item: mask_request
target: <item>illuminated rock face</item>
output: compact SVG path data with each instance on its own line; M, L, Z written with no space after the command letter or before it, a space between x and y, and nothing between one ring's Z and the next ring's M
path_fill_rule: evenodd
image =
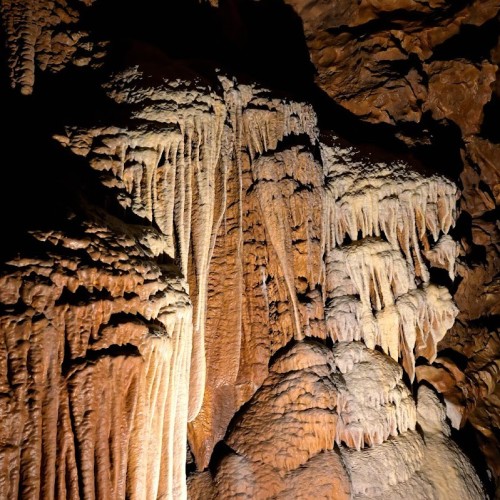
M185 453L185 444L190 362L192 347L192 309L184 280L156 263L152 249L138 241L147 234L147 227L134 233L112 218L97 218L83 223L75 217L66 228L71 234L54 231L33 233L32 237L41 243L42 255L13 259L8 262L2 276L2 299L5 309L2 319L2 395L1 405L3 445L0 452L2 467L1 496L9 499L19 495L28 498L123 498L126 494L134 498L182 495L184 471L165 456L165 449L176 455Z
M404 166L352 162L347 151L319 144L314 113L308 104L274 99L256 86L240 86L221 76L219 92L206 87L191 88L187 82L167 82L153 88L138 68L115 75L104 87L109 96L130 116L126 126L69 127L54 139L85 160L120 203L151 226L128 225L98 209L88 208L88 222L74 217L71 237L63 231L34 231L31 235L43 248L44 258L18 257L7 263L2 299L9 312L2 317L7 389L3 413L11 422L9 447L4 448L5 495L92 497L177 498L186 496L185 460L186 430L198 468L206 468L215 444L223 438L231 419L245 402L248 408L232 424L226 442L232 451L220 462L212 488L220 498L308 495L303 478L313 478L327 499L370 494L362 476L370 461L399 460L399 453L411 456L408 472L383 482L380 490L413 480L422 467L423 445L415 432L416 406L403 380L399 358L412 381L416 354L435 359L437 343L451 326L457 311L447 290L430 283L424 252L435 252L438 264L454 270L453 251L440 252L439 235L448 232L455 220L456 187L441 177L424 178ZM335 342L332 349L316 341L329 338ZM433 483L419 477L429 491L435 491ZM194 492L202 479L190 480ZM428 242L429 235L436 241L435 251ZM296 138L289 147L284 139Z
M340 104L365 120L393 125L423 121L424 113L431 112L434 120L450 119L458 125L465 136L480 132L484 104L490 101L498 60L486 54L480 61L468 60L471 54L463 47L448 54L443 50L448 42L454 42L461 31L475 33L474 29L485 25L498 16L499 6L497 0L477 0L453 6L447 2L435 1L425 4L414 0L396 1L369 1L362 3L342 0L333 4L316 0L285 0L301 18L311 59L316 69L316 83ZM470 35L464 45L472 42Z
M82 30L78 23L81 16L95 0L2 0L0 8L3 20L2 24L6 34L6 42L9 52L8 62L11 85L24 94L32 94L35 82L35 74L37 70L55 72L59 72L69 65L99 67L106 54L106 43L93 40L86 31Z
M334 499L405 498L413 494L417 498L486 498L481 483L467 458L451 439L444 408L433 391L422 385L418 390L417 406L401 378L402 371L398 364L382 353L368 349L364 344L356 342L339 342L332 349L305 339L283 351L271 365L269 376L233 423L225 440L229 448L217 465L213 481L209 472L195 473L189 480L189 497L195 499L218 498L309 498L313 493L321 498Z
M496 363L485 365L466 381L453 362L436 356L459 311L446 287L431 282L432 269L443 269L452 281L459 272L457 244L450 233L457 219L458 190L453 182L440 175L420 175L404 162L377 162L343 146L335 136L321 142L314 106L216 72L210 81L176 76L175 70L164 71L160 58L108 72L105 63L107 42L94 42L79 22L94 1L1 1L11 86L23 94L36 94L36 72L58 73L73 65L98 74L95 84L114 114L100 114L91 123L68 120L52 134L53 147L66 153L67 169L82 165L91 183L57 224L49 222L27 229L20 249L3 261L0 270L0 474L0 498L194 499L223 498L482 498L486 496L471 463L450 437L446 414L458 428L469 408L460 397L464 387L479 400L493 394L499 371ZM463 69L486 75L479 91L481 107L493 69L488 63L480 69L431 63L429 110L457 121L468 134L477 130L478 110L471 110L472 122L445 106L441 80L457 80ZM469 186L463 204L483 215L493 202L485 196L480 204ZM468 161L492 163L494 148L484 157L476 139L468 143ZM431 390L422 385L414 398L415 378L430 382L445 395L445 408ZM199 471L186 476L186 442ZM442 370L453 374L463 389L441 377ZM477 228L474 241L486 244L485 230ZM471 285L465 280L458 294L459 301ZM472 166L463 175L474 177Z

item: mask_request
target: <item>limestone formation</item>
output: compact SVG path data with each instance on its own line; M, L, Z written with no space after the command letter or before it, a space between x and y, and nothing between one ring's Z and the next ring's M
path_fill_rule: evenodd
M407 432L379 446L360 451L342 449L341 453L351 477L353 497L359 499L406 498L413 496L418 499L441 498L462 498L473 499L485 497L482 487L471 465L454 442L448 438L449 429L445 421L445 411L434 393L422 385L418 391L417 418L422 434L412 431ZM372 481L374 476L384 478L379 482Z
M490 35L499 24L499 0L457 2L379 1L206 1L161 5L99 0L0 0L2 38L0 95L6 111L6 189L12 188L16 202L3 201L7 240L0 256L0 499L263 499L488 498L500 476L498 444L500 359L497 203L500 199L499 148L491 123L497 104L498 40ZM387 139L387 132L412 152L379 159L360 144L369 130ZM267 31L270 19L302 28L285 52ZM468 423L476 429L483 462L473 463L474 451L457 445ZM179 31L182 13L195 28L173 44L165 30ZM462 48L466 33L486 34L485 42ZM419 169L412 154L430 161ZM315 77L302 72L312 62ZM283 60L269 61L269 54L282 54ZM352 127L364 135L353 141ZM284 68L297 58L297 69Z
M419 390L417 409L407 389L401 381L401 368L384 355L356 342L341 342L334 347L333 352L319 344L303 340L280 355L270 368L270 375L235 421L226 440L228 449L218 465L214 478L208 473L195 474L190 484L190 499L205 499L204 491L209 491L212 498L291 498L309 498L313 486L300 480L307 474L314 479L314 491L322 498L406 498L411 495L424 499L457 497L471 499L486 498L481 484L471 464L449 436L445 410L434 393L423 385ZM416 431L417 411L419 428L423 434ZM333 443L334 433L338 444Z
M149 229L137 227L134 232L108 216L85 222L74 215L66 231L33 232L32 238L41 244L43 254L14 258L6 263L1 279L1 299L5 309L1 321L2 398L1 497L46 498L123 498L127 495L135 498L182 495L184 475L182 464L174 465L165 453L182 454L185 448L190 362L192 347L192 310L185 281L170 267L158 264L151 249L140 241Z
M91 0L3 0L1 4L2 26L6 36L6 42L9 53L8 62L10 72L11 86L18 88L24 94L29 94L33 91L36 70L57 72L72 64L78 67L89 65L96 68L102 64L102 60L106 55L107 42L95 40L77 24L83 11L95 1Z
M361 4L348 0L332 3L317 1L286 0L302 20L307 44L317 72L316 81L331 97L364 120L395 125L421 121L425 112L430 110L437 120L447 118L457 123L466 135L478 132L482 121L482 107L491 97L491 82L495 80L496 64L483 60L477 65L464 59L440 56L439 50L463 31L492 22L498 14L500 7L498 0L479 0L457 4L440 1L425 3L417 1L368 1ZM436 51L439 55L433 60Z

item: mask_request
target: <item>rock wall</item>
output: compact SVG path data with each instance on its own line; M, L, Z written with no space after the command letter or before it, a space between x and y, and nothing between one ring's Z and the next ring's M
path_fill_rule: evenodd
M168 8L147 4L138 11L132 2L70 1L1 1L4 49L1 95L6 106L7 146L20 157L6 176L14 201L4 200L2 215L11 235L2 252L0 271L0 413L4 424L0 444L0 498L307 498L312 494L326 498L486 498L498 475L497 410L500 341L496 330L498 246L495 212L498 199L498 146L489 122L497 106L495 30L499 2L462 2L458 4L384 3L263 2L175 3ZM396 160L378 159L342 138L344 126L351 142L353 125L360 135L377 131L372 141L392 135L408 150ZM295 39L290 56L259 62L261 48L277 53L267 29L282 12L284 26L303 26L304 46ZM184 54L160 29L159 12L185 23L199 27ZM491 485L481 460L474 466L454 439L470 424L476 429ZM305 54L316 68L315 82L297 76L287 64ZM467 53L461 44L467 30L488 35ZM450 147L449 165L425 159ZM264 12L262 40L252 38L255 20ZM402 159L409 152L424 162L427 172ZM185 474L191 453L195 470Z

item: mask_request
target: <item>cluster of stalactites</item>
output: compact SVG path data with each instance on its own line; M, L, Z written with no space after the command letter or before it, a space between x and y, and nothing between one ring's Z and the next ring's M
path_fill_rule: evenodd
M134 213L155 223L159 230L153 243L157 254L166 254L178 261L183 276L187 277L190 250L196 271L195 280L198 297L194 304L194 326L197 340L193 355L193 363L196 367L197 376L191 381L191 393L200 395L192 403L190 419L194 418L201 407L205 378L204 338L207 282L214 221L216 179L226 115L225 107L220 97L215 93L177 80L154 88L136 67L117 75L105 85L109 96L129 110L131 117L130 124L126 129L112 126L89 129L68 129L68 137L57 137L61 142L71 147L74 152L87 157L92 168L100 172L103 185L117 190L119 202L125 207L130 207Z
M311 143L315 143L318 137L317 120L316 114L311 104L273 97L270 91L255 86L237 84L225 77L219 77L224 90L224 98L228 111L232 128L236 135L236 147L243 147L247 149L252 159L268 151L276 150L280 141L291 135L306 135Z
M5 37L11 86L26 95L32 93L35 81L36 69L58 72L69 65L99 67L106 54L106 42L96 42L91 39L88 32L82 31L78 23L81 8L91 5L95 0L81 0L77 2L69 2L65 0L0 0L1 24Z
M131 117L126 128L110 125L88 129L68 128L66 136L57 136L58 140L76 153L87 158L92 168L99 172L101 183L114 190L119 204L155 224L160 231L151 234L149 243L156 255L165 254L179 262L183 277L193 276L191 292L194 304L194 327L201 347L204 343L209 263L213 252L216 237L224 214L215 200L224 200L230 161L241 162L241 151L245 149L253 156L275 146L288 134L307 134L313 141L317 136L315 113L309 105L270 98L266 91L247 85L238 86L225 77L220 77L221 89L213 90L205 85L177 80L166 80L160 85L153 85L136 66L115 75L103 86L109 97L127 109ZM204 372L204 351L193 355L199 371ZM193 383L195 392L203 394L204 376L199 376ZM201 397L191 412L192 418L199 412Z
M342 375L345 384L338 399L337 411L339 415L336 430L336 440L338 444L343 443L349 447L358 449L383 443L389 438L415 429L416 419L416 410L414 401L408 389L402 380L402 369L398 364L381 353L367 348L362 342L339 342L333 346L333 356L335 364Z
M422 256L422 251L431 251L430 237L437 243L441 233L447 234L455 224L456 216L457 187L450 181L443 177L434 175L427 177L409 169L402 163L385 164L358 161L354 158L352 150L322 145L321 152L327 181L326 214L328 219L327 248L332 249L342 244L347 237L353 241L370 236L383 237L396 249L401 249L407 260L414 268L417 275L424 281L429 281L429 273ZM453 269L455 253L447 248L445 252L437 250L442 258L447 259L446 268Z
M3 315L0 322L0 365L12 365L17 380L0 383L8 397L0 403L0 414L18 422L8 428L11 442L23 445L0 444L0 461L3 470L20 471L21 481L1 481L0 498L16 497L29 490L51 499L57 486L57 497L94 497L96 490L105 498L155 498L159 496L178 498L185 496L185 463L175 463L168 457L185 455L186 425L190 397L196 397L196 392L188 393L193 342L192 308L185 280L177 276L165 276L147 245L141 243L140 227L132 235L110 217L104 223L79 221L71 232L38 230L29 234L45 248L44 258L17 257L8 262L9 273L0 278L0 300L4 305L23 304L22 308ZM75 477L80 478L80 492ZM50 463L62 465L51 468Z
M438 241L431 249L427 250L424 254L432 267L444 269L447 271L449 276L452 281L455 279L455 264L459 249L457 242L453 240L450 235L442 235Z
M219 161L226 111L221 99L214 91L189 88L187 84L175 81L158 88L146 86L141 73L136 69L131 69L117 76L105 85L111 98L129 107L132 120L127 128L112 126L89 129L68 129L68 137L57 137L60 141L70 146L74 152L87 157L92 168L101 173L101 180L105 186L116 190L119 203L126 208L130 208L134 213L155 223L160 231L162 239L158 244L159 251L179 260L183 274L187 276L188 254L192 233L203 241L195 241L198 257L202 254L208 255L211 233L205 228L211 228L213 220L216 167ZM202 262L197 262L203 270Z
M385 241L373 238L367 238L333 250L328 253L326 261L327 287L326 326L328 335L335 341L364 341L371 350L379 346L396 361L400 358L412 382L415 372L415 355L425 356L431 362L436 358L437 344L451 327L458 312L447 289L441 286L425 283L417 287L412 269L400 252Z
M156 224L165 238L157 244L159 250L175 258L179 252L182 270L186 276L190 238L205 232L211 240L214 217L215 186L220 177L224 177L225 164L239 155L237 150L246 149L254 156L276 148L279 141L291 134L307 134L313 142L317 139L316 117L312 107L304 103L276 99L266 95L266 91L247 85L237 85L224 77L220 77L224 91L222 96L212 89L177 80L164 82L161 86L151 86L137 68L132 68L116 76L105 85L108 95L117 102L129 106L132 122L127 128L112 126L88 129L68 128L66 136L57 136L58 140L71 147L75 153L88 157L92 168L100 172L103 184L117 191L119 204ZM202 244L195 243L198 253L209 255L207 241ZM203 266L197 269L203 273Z

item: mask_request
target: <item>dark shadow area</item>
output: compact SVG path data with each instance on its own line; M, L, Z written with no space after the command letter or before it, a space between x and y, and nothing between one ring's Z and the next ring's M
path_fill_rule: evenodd
M141 354L137 346L130 344L116 345L116 343L105 348L93 350L94 349L87 349L84 357L72 358L68 347L68 343L66 342L65 356L61 368L61 372L65 377L67 376L71 377L71 372L79 366L90 364L94 363L103 357L141 357Z
M449 60L462 58L472 62L479 63L484 60L488 60L490 56L490 51L497 44L500 31L500 19L494 18L477 27L471 24L465 24L461 26L459 32L436 47L433 52L432 60Z
M402 371L402 381L409 390L411 394L413 391L413 387L418 384L417 383L415 379L412 384L410 378L404 369ZM402 367L402 358L399 358L398 362Z
M226 444L225 442L221 440L215 446L212 453L211 459L208 466L208 470L210 471L213 477L215 476L220 464L225 457L231 454L235 453L233 449Z
M488 496L491 499L495 498L495 484L489 476L487 472L488 468L485 458L480 449L476 434L478 432L468 421L464 426L458 430L453 428L451 430L451 436L452 438L463 452L469 459L482 482Z
M102 39L111 39L114 50L109 59L111 66L119 66L125 62L131 47L136 43L161 50L174 66L179 63L196 71L198 76L213 80L214 69L220 69L237 76L240 82L258 81L262 85L278 90L299 92L312 81L313 67L309 60L308 50L303 37L301 23L291 7L278 0L259 2L248 0L220 0L218 9L197 0L176 0L160 3L154 0L145 0L139 4L133 0L110 0L98 4L90 10L84 19L86 27Z
M113 298L109 290L103 288L102 290L96 289L91 292L84 286L80 285L73 293L68 288L64 288L62 293L55 303L55 306L66 305L71 305L75 306L87 304L92 301L109 300ZM48 280L49 284L53 284Z
M454 227L450 231L450 236L456 241L465 240L468 246L467 252L464 257L460 257L469 269L479 265L484 265L487 258L486 249L487 248L481 245L477 245L473 242L472 233L472 226L473 220L470 214L464 210L460 214Z
M483 111L484 115L480 135L494 143L500 144L500 128L499 124L500 110L500 96L494 93L493 92L492 99L484 106ZM497 72L497 78L500 78L500 72Z
M429 267L430 278L430 282L434 284L442 286L450 290L450 293L453 293L452 290L454 283L451 279L447 270L439 268L433 267Z
M493 332L497 330L498 326L500 323L500 314L490 314L492 315L485 316L469 321L470 328L486 328L489 332Z
M189 475L196 473L196 471L197 473L195 460L190 448L189 443L186 444L187 451L186 456L187 454L186 461L186 476L189 481Z
M59 74L42 74L38 75L34 95L24 96L9 88L4 79L0 86L0 95L4 124L4 159L2 177L4 192L0 200L0 222L8 235L0 249L0 259L7 260L20 253L26 252L30 255L46 252L47 246L39 243L27 233L32 230L60 230L69 236L81 236L81 220L88 218L89 207L98 207L106 212L131 224L151 226L150 222L137 216L119 204L113 191L103 186L98 177L98 173L89 166L88 161L60 144L53 136L57 134L65 135L65 127L76 125L80 128L108 125L125 126L129 120L129 111L118 105L108 98L100 86L101 73L78 68L69 69ZM59 247L57 251L82 258L84 262L89 258L83 250L72 251ZM99 211L93 209L93 217L98 217Z
M462 371L466 369L468 362L468 357L463 354L458 352L450 348L442 350L437 354L441 357L447 358L454 362L457 367Z

